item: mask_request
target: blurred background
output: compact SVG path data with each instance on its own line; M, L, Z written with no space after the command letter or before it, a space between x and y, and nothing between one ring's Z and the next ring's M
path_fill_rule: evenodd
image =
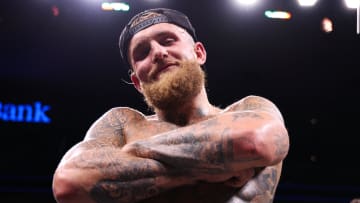
M220 107L224 107L250 94L263 96L273 101L283 113L290 136L291 145L289 154L284 163L282 177L274 202L347 202L360 197L359 136L359 91L358 86L360 62L360 36L357 32L357 8L360 0L355 0L353 8L349 8L350 1L340 0L249 0L127 0L115 1L83 0L0 0L0 7L0 174L0 202L55 202L51 189L52 175L61 158L68 149L82 139L90 125L111 107L129 106L150 114L141 96L130 84L127 69L123 67L118 48L118 37L123 27L133 15L147 8L164 7L177 9L188 15L196 29L199 40L204 43L208 53L208 60L206 65L209 98L212 103Z

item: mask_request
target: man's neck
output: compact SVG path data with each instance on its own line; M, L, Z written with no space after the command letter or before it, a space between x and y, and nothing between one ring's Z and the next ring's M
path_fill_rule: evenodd
M213 116L219 113L222 110L210 104L204 87L199 94L191 100L185 104L180 106L177 108L166 111L158 109L155 110L159 120L163 120L167 122L173 123L180 126L183 126L198 122L205 119Z

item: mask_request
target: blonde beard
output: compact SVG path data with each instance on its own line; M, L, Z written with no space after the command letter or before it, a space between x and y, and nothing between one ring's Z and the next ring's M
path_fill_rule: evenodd
M193 98L200 93L201 90L205 83L205 74L201 67L194 61L188 61L184 62L181 62L180 67L178 67L165 73L161 74L158 80L153 82L147 83L141 83L141 86L145 100L149 107L153 109L158 109L167 111L176 108L185 104L189 100Z

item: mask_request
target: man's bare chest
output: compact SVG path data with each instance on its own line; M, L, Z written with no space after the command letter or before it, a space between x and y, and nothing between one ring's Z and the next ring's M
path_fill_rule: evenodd
M176 125L169 123L161 121L138 121L140 122L135 122L130 125L129 125L124 128L124 132L126 143L130 143L135 141L144 139L164 133L175 129L178 128Z

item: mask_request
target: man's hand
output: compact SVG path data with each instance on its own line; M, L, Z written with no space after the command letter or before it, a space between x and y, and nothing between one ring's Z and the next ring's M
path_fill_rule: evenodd
M241 171L239 171L237 176L232 177L224 182L224 184L228 186L233 187L239 188L243 186L250 180L254 177L255 173L255 170L251 168L250 169L246 169Z
M222 183L227 186L231 187L235 187L237 188L241 187L249 180L255 175L255 173L254 169L245 169L232 174L226 173L218 174L214 174L206 175L199 177L198 176L198 180L202 182L215 183Z

